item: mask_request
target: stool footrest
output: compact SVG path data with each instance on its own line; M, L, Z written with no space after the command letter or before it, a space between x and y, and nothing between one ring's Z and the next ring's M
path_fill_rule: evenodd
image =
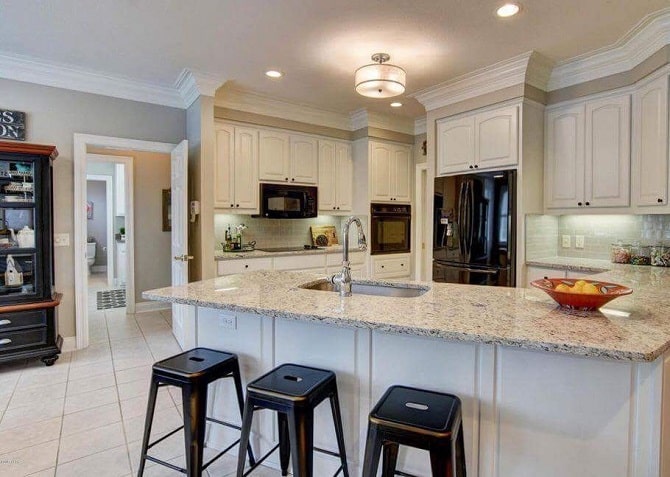
M240 442L240 439L238 439L230 445L211 459L210 461L203 465L202 470L205 470L210 465L222 456L229 451Z
M157 440L152 443L148 444L147 449L147 451L155 445L159 443L168 438L177 432L184 428L184 426L180 426L182 427L177 428L174 430L163 436Z
M276 450L279 448L279 444L277 444L267 453L261 458L252 466L243 474L243 477L247 476L254 470L265 460Z
M167 462L148 455L146 455L145 459L155 463L160 464L178 472L185 474L186 474L186 469L180 467Z
M241 430L241 427L237 425L225 421L221 421L213 418L207 417L206 419L207 421L215 423L221 425L238 430Z
M396 476L397 475L403 477L417 477L417 476L400 471L396 471L398 470L394 471Z
M313 450L321 453L326 454L331 456L340 458L341 457L339 453L324 449L313 446Z

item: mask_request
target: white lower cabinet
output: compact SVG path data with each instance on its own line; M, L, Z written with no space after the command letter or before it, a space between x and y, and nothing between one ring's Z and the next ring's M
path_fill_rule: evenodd
M272 270L272 258L252 258L254 259L222 260L217 262L217 275L221 276L242 273L263 270Z
M123 286L126 284L127 268L127 263L126 242L116 241L115 245L116 249L116 286Z
M392 255L372 257L372 275L374 279L397 278L409 278L411 274L410 259L410 254L394 254Z
M233 260L221 260L217 262L217 275L222 276L262 270L293 271L320 273L332 275L340 271L342 263L342 253L330 253L328 254L316 254L239 259ZM367 277L367 269L365 264L366 256L364 252L353 252L349 255L352 278L362 279Z

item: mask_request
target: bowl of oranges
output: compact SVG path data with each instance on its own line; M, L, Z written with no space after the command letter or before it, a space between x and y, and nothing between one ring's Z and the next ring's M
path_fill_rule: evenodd
M627 287L620 285L603 281L582 279L550 278L536 280L531 282L531 285L544 291L563 307L581 310L596 310L615 298L631 294L633 290Z

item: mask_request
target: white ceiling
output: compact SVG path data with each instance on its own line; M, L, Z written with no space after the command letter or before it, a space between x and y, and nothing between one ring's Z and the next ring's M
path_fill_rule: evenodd
M522 13L510 19L498 19L493 12L503 2L495 0L56 0L1 0L0 5L0 54L21 55L163 86L172 86L184 67L226 79L235 88L254 91L278 98L344 113L362 108L417 117L424 111L414 99L402 98L406 106L397 111L388 107L389 101L363 98L353 91L353 72L375 52L389 52L392 62L406 69L408 94L533 49L558 62L614 43L647 14L668 6L668 0L522 0ZM280 80L270 80L262 73L269 68L279 68L287 74Z

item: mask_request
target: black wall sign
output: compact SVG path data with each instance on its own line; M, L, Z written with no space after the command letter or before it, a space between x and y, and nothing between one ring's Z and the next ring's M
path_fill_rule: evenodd
M0 138L16 140L25 140L25 113L20 111L2 110L0 108Z

